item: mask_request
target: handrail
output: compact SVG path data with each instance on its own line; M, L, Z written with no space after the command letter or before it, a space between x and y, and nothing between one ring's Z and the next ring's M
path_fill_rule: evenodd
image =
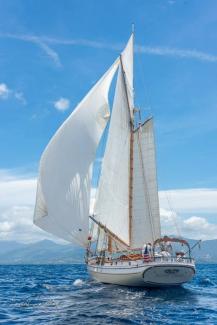
M166 263L170 262L175 263L180 263L180 264L184 263L188 263L192 264L194 261L194 259L189 257L184 257L166 256L156 257L150 256L150 260L149 261L145 261L144 259L140 257L137 259L131 259L109 258L110 259L103 257L105 258L101 258L98 256L94 256L96 257L89 258L89 260L90 262L96 260L97 262L97 264L101 264L102 260L104 265L104 263L114 264L113 263L119 264L121 263L122 264L128 262L139 262L139 261L146 264L155 262L158 263Z

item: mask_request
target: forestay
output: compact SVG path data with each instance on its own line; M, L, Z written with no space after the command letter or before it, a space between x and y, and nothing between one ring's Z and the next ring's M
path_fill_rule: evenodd
M76 242L83 246L87 246L87 241L89 226L89 213L92 166L99 141L106 124L106 117L109 114L108 95L109 88L113 77L119 63L118 59L90 91L59 129L49 143L41 158L38 182L36 202L34 217L34 223L44 230L71 242Z
M155 239L159 238L161 233L160 226L159 205L157 184L156 167L155 148L153 126L153 120L149 119L134 132L134 155L133 178L133 206L132 229L132 247L137 248L141 247L147 242L153 243Z

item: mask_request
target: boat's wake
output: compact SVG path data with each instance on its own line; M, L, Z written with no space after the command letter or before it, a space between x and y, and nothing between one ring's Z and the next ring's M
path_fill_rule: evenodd
M73 286L80 287L84 285L86 283L81 279L77 279L73 282Z

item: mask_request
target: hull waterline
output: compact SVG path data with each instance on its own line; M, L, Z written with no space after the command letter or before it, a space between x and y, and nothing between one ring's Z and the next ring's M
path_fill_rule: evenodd
M151 287L174 286L178 286L183 284L191 280L195 273L195 268L194 264L190 263L189 264L185 263L146 263L142 265L124 265L110 266L92 265L88 265L88 270L93 279L99 282L128 286Z

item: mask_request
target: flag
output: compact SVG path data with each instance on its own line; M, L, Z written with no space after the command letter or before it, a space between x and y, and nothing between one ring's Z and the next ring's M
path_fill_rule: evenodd
M145 249L143 253L143 257L145 262L150 262L151 260L151 256L149 254L147 245L146 244Z

